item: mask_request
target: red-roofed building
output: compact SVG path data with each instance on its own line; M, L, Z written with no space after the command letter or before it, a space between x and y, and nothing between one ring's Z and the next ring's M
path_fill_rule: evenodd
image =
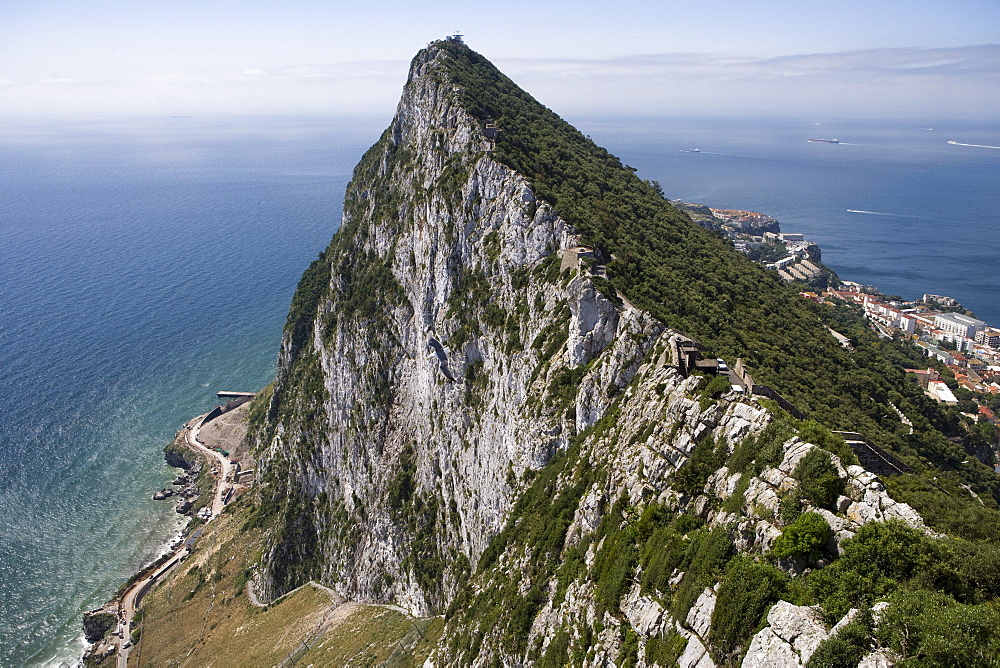
M938 371L930 367L925 370L923 369L904 369L908 373L913 373L916 377L921 387L926 390L928 386L929 381L941 379Z

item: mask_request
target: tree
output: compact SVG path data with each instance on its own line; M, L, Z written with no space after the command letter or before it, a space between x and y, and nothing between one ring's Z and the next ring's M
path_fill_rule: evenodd
M772 555L778 558L803 557L814 559L820 557L832 534L831 528L824 518L816 513L809 512L801 514L792 524L785 527L781 535L776 541L772 550Z
M820 508L834 509L838 497L843 493L845 485L831 459L830 455L822 449L814 448L801 459L793 473L793 477L799 482L802 495Z

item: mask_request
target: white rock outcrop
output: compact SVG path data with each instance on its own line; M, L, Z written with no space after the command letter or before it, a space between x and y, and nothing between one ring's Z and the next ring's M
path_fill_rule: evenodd
M804 665L823 641L830 637L830 632L823 623L820 612L817 607L796 606L784 601L780 601L769 610L767 619L769 625L754 636L742 663L743 668L791 668Z
M391 126L358 167L347 193L342 229L320 261L322 285L313 286L317 301L304 328L286 330L266 426L256 429L259 491L281 514L282 528L266 548L255 585L262 598L274 598L304 579L318 579L351 600L392 602L419 616L441 613L506 521L531 475L573 444L572 461L602 474L582 478L558 529L570 523L561 546L539 556L524 546L494 556L493 575L519 597L534 597L533 617L524 621L531 653L547 652L561 632L573 644L588 629L587 660L592 665L620 664L626 644L633 653L653 639L685 640L680 666L704 668L714 665L708 649L719 583L708 583L683 619L671 618L672 594L684 585L684 563L659 576L656 586L669 591L645 591L639 554L622 568L620 609L609 610L590 571L608 537L596 535L609 516L615 531L648 509L728 531L738 552L759 555L770 549L782 532L781 500L798 486L794 468L814 446L794 437L783 444L777 466L736 472L722 466L698 490L678 484L676 474L699 444L713 443L722 459L747 439L760 435L774 417L751 397L728 390L717 398L699 397L700 377L683 377L673 356L683 336L608 290L586 267L563 261L582 240L551 206L536 199L529 180L495 160L481 122L462 109L461 90L439 74L442 51L432 47L417 56ZM743 666L801 666L830 634L814 610L781 601L768 612L768 624L751 642ZM818 510L833 528L838 546L866 522L896 518L925 529L914 509L893 500L875 475L832 458L848 489L834 512ZM528 575L540 561L563 559L573 549L578 570L564 581L533 582ZM479 663L524 664L528 657L514 654L487 628ZM553 498L577 482L561 478L551 482ZM441 643L441 664L462 663L463 656L449 656ZM618 504L623 516L608 515Z

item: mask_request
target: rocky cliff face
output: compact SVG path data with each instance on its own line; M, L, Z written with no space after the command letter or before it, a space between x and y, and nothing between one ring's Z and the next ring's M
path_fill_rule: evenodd
M677 342L684 337L619 296L602 276L603 258L549 204L537 198L529 180L493 158L496 131L464 109L461 87L448 77L446 50L434 44L416 56L392 125L359 164L347 192L342 228L304 277L289 314L274 390L254 405L251 422L261 480L256 520L275 527L256 574L257 591L272 598L310 579L320 580L350 599L398 603L417 615L450 611L437 662L458 664L550 660L616 665L641 656L650 664L713 665L712 655L733 664L753 641L748 665L764 665L776 657L801 664L831 632L813 609L785 604L766 628L735 631L719 610L733 608L723 565L736 563L766 584L779 570L756 565L801 513L819 516L830 530L825 543L787 557L780 571L795 574L825 564L864 523L893 518L925 532L917 512L892 500L876 476L834 455L823 455L833 499L825 504L802 493L807 483L799 465L817 447L804 441L779 411L700 376L685 377L678 369Z
M319 270L330 280L304 317L309 331L298 342L292 329L284 340L269 427L258 432L263 469L271 472L271 484L305 500L294 512L295 533L281 536L265 563L275 564L263 576L264 589L276 595L304 577L319 577L352 598L396 601L419 613L440 609L504 522L526 471L542 468L578 430L602 417L611 391L627 384L650 344L636 339L663 329L637 312L623 310L601 295L581 263L575 231L546 204L537 201L525 178L492 159L483 126L456 103L457 92L441 73L441 51L430 48L415 59L392 126L364 158L349 188L343 225ZM289 573L283 561L309 561L308 572ZM567 399L582 381L586 388L577 400Z
M540 553L529 527L534 520L529 509L517 509L490 562L482 565L474 587L455 604L438 659L443 663L487 665L496 660L507 665L536 660L609 665L645 655L648 665L716 666L707 647L719 647L716 603L724 575L698 562L699 554L716 551L758 558L770 554L789 523L788 500L796 504L795 512L820 515L832 529L822 551L833 556L868 522L894 519L923 532L929 532L918 514L906 504L893 501L878 478L858 465L844 466L835 455L828 455L843 489L829 509L800 498L801 482L794 477L801 460L818 447L780 430L771 411L733 392L724 392L710 401L698 389L706 380L700 376L682 377L671 354L679 334L654 327L645 332L642 348L649 350L625 391L591 428L580 432L578 452L555 477L544 499L562 501L563 540L554 554ZM820 644L840 629L824 623L818 609L779 601L767 618L771 624L724 662L743 656L744 666L803 665ZM580 403L599 381L602 362L615 367L612 348L581 384ZM792 574L829 562L792 558L783 567ZM518 629L509 620L507 606L517 610L520 598L533 602L522 609L527 622ZM691 472L709 448L715 452L715 461L692 478ZM692 554L670 556L672 539L689 545ZM750 610L733 609L731 598L725 602L729 615L754 615ZM757 466L740 466L750 450L756 453ZM678 651L660 655L666 637ZM550 568L539 568L537 561L555 557ZM545 504L540 514L556 514Z

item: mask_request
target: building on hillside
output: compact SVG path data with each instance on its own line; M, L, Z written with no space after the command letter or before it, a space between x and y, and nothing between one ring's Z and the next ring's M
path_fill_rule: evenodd
M900 330L908 334L913 334L916 327L916 320L912 314L904 312L893 306L880 301L866 294L863 301L865 313L869 319L876 320L889 327Z
M583 260L596 260L596 255L594 250L590 248L581 246L577 246L562 251L560 271L568 269L577 269L581 264Z
M983 371L988 367L985 361L977 357L967 357L967 367L970 371L978 373Z
M958 301L950 297L940 295L924 294L921 300L926 304L935 303L949 307L953 307L958 305Z
M943 381L938 380L934 381L929 381L926 393L931 397L938 401L947 405L957 405L958 401L957 398Z
M934 319L939 313L935 311L925 311L920 313L914 314L914 316L919 326L924 329L929 329L934 327Z
M976 332L974 338L975 342L981 345L996 349L996 348L1000 348L1000 331L992 328L986 328Z
M923 389L927 389L930 381L940 379L940 373L933 368L929 367L925 370L921 369L905 369L906 373L911 373L915 375L919 384Z
M979 419L984 419L994 424L997 424L997 417L994 411L989 408L985 406L978 406L978 412L981 417Z
M842 300L858 304L862 304L867 295L861 292L845 290L834 290L829 292L830 294Z
M956 313L940 313L934 317L934 326L941 330L962 338L970 338L987 326L985 322L972 317Z
M954 364L955 361L950 352L925 341L919 341L915 343L922 349L927 356L936 358L945 364Z
M870 294L876 294L879 289L875 286L862 284L850 281L843 281L842 284L845 290Z

